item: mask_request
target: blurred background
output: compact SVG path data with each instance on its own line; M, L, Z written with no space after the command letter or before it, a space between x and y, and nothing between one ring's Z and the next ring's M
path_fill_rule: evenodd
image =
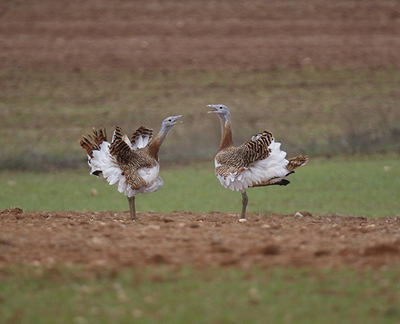
M110 133L115 125L120 125L129 134L142 124L158 131L162 119L168 115L185 114L185 124L175 128L162 149L161 160L186 161L209 158L215 153L219 140L219 125L215 116L206 115L206 103L223 103L231 107L235 142L239 144L253 134L265 129L272 131L289 153L304 152L312 156L334 156L339 154L399 151L400 127L400 4L397 0L371 1L346 0L334 1L317 0L297 1L157 1L153 0L137 1L21 1L0 1L0 169L47 170L83 166L86 158L78 143L80 136L90 131L93 126L106 126Z
M400 198L400 0L126 0L0 0L0 224L0 315L6 323L400 323L399 230ZM185 124L174 127L160 151L162 187L158 192L137 196L138 224L128 224L127 199L103 180L89 175L85 153L77 142L94 127L106 126L109 136L116 124L129 134L142 125L158 131L163 118L183 113ZM311 161L290 177L291 185L248 189L250 222L230 228L242 208L240 194L223 188L215 176L213 159L221 136L217 116L207 114L206 105L223 103L231 108L234 140L237 145L264 129L272 132L289 156L305 152ZM342 218L337 216L393 217L388 219ZM196 270L196 258L205 263ZM180 261L179 249L188 261Z

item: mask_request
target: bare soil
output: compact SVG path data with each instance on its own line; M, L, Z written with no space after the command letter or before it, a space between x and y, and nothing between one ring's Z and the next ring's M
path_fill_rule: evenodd
M400 2L395 0L376 1L343 0L337 1L319 0L281 1L277 0L229 1L199 0L175 1L144 0L140 1L125 1L91 0L86 2L42 0L38 1L1 1L0 6L0 67L16 68L39 67L66 69L78 69L85 67L100 69L106 68L175 70L180 69L232 69L236 70L263 69L279 66L364 67L400 66L400 42L398 36L400 32Z
M262 215L250 214L246 222L239 222L237 215L220 213L197 214L185 211L178 211L167 214L153 213L139 213L137 222L130 222L128 213L102 212L24 212L18 208L0 211L0 267L18 264L44 266L50 266L75 263L90 267L137 267L166 264L176 266L190 265L195 267L238 266L244 268L251 266L270 266L274 265L289 266L334 267L346 266L357 267L381 267L400 263L400 217L368 219L363 217L350 217L333 215L315 216L305 212L300 215Z

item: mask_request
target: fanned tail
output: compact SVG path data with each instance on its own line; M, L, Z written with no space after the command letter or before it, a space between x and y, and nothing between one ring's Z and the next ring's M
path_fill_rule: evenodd
M290 159L288 164L286 167L288 171L292 172L297 168L304 165L308 162L309 158L307 156L303 155L299 155L295 157Z

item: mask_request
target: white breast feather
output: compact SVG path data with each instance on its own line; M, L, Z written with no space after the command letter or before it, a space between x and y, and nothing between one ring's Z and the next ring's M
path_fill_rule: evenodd
M224 187L236 191L243 191L253 184L264 182L276 177L285 177L289 171L285 168L289 162L285 159L286 155L286 152L280 150L281 143L273 141L268 147L271 151L268 157L262 160L257 161L250 164L249 167L240 173L235 172L226 177L223 177L217 174L217 178ZM215 160L215 166L216 168L221 165Z
M103 178L105 178L110 185L117 185L118 191L125 194L128 197L132 197L139 193L149 193L158 190L163 184L162 178L158 177L159 169L159 164L157 163L155 167L149 168L142 168L138 170L139 175L143 178L147 185L147 186L135 191L126 183L126 178L122 175L122 171L113 156L109 152L110 143L104 141L100 146L100 150L93 151L93 158L88 157L88 164L90 168L90 173L92 174L97 171L101 171Z

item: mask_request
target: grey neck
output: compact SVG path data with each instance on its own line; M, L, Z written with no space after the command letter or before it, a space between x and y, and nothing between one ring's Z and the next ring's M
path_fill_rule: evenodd
M168 126L162 125L160 130L158 134L159 142L160 146L162 144L166 137L168 133L171 128L172 127Z
M230 115L228 114L220 115L218 114L219 119L221 128L221 136L223 136L225 127L226 125L231 123L230 119Z

